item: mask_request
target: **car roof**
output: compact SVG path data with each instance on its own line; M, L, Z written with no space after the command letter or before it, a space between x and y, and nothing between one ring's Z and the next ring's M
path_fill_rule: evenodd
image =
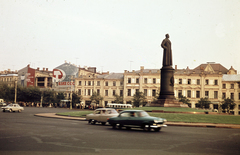
M121 113L124 112L140 112L145 110L123 110L125 111L121 111Z
M97 108L99 109L95 109L98 110L116 110L113 108Z

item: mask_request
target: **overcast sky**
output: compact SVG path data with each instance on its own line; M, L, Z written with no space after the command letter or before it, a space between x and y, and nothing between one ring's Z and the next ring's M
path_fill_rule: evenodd
M232 65L240 73L240 0L234 0L139 0L0 0L0 70L7 70L5 69L18 70L30 64L31 68L44 67L51 70L67 61L82 67L86 66L97 67L97 71L122 72L125 70L139 70L141 65L148 69L160 69L162 65L163 50L160 45L166 33L169 33L172 44L173 60L173 68L176 64L180 70L188 66L192 69L203 63L212 62L220 63L229 70Z

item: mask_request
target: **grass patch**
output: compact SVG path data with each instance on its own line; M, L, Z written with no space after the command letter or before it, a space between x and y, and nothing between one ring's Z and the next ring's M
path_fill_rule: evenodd
M57 113L57 115L67 116L76 117L86 117L87 114L93 113L93 111L77 111L73 112L69 112Z
M240 124L240 116L226 115L218 115L200 114L189 114L171 113L158 113L148 112L150 116L159 117L167 119L167 121L172 122L178 122L197 123L204 123L229 124ZM93 111L74 111L76 112L71 112L58 113L56 114L66 116L81 117L86 117L87 114L93 113ZM168 111L172 111L172 108L171 110ZM160 110L162 110L161 108Z
M170 111L185 112L200 112L211 111L209 110L202 109L188 108L182 108L178 107L180 108L174 107L136 107L138 108L133 108L131 109L139 110L143 110L148 111L157 110Z

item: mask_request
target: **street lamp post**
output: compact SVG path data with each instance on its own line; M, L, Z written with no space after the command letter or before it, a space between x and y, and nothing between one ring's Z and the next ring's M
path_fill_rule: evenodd
M16 103L17 97L17 80L15 78L15 94L14 103Z
M70 109L72 109L72 77L71 75L71 79L70 86L71 86L70 93Z

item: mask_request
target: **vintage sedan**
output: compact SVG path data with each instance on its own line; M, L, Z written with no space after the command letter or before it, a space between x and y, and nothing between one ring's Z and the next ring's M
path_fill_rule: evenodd
M142 110L126 110L121 112L120 112L118 116L117 117L113 117L108 119L108 123L114 128L118 127L120 130L122 127L126 127L127 129L136 128L141 128L145 130L149 131L152 129L154 129L154 131L160 131L161 129L161 127L167 127L167 125L165 125L166 121L167 120L163 118L153 117L149 116L148 113Z
M10 112L15 111L13 112L17 111L20 112L25 109L18 104L10 104L4 107L2 107L2 110L3 112L8 111Z
M107 121L108 118L118 116L118 112L115 109L111 108L98 108L100 109L96 109L94 112L94 113L86 115L86 119L90 124L101 123L103 125L105 125Z

